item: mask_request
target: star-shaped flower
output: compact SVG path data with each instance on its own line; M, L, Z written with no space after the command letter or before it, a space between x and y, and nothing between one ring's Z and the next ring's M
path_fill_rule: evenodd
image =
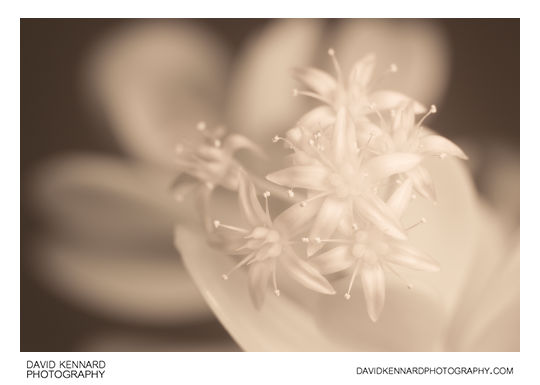
M342 221L355 213L373 224L384 233L396 238L405 239L405 235L398 219L385 203L377 194L377 189L380 183L392 175L409 171L418 165L422 158L419 154L397 152L373 157L357 147L355 127L344 107L337 112L337 118L330 137L323 135L311 139L307 150L292 148L306 161L267 175L267 179L277 184L294 188L307 189L309 198L291 207L302 221L309 222L314 216L314 221L310 231L309 238L314 240L327 238L331 236ZM323 246L315 241L308 246L308 255L312 255ZM309 206L310 210L301 210Z
M280 264L294 279L309 289L325 294L335 294L335 291L325 277L314 267L297 255L291 246L296 242L289 240L299 233L303 224L298 221L288 208L272 221L268 208L268 202L269 192L265 192L266 209L263 209L257 197L254 185L243 175L239 178L238 195L240 209L243 217L249 225L247 229L222 224L216 220L213 225L217 228L224 228L242 234L241 238L236 238L236 243L241 243L232 254L244 255L241 261L229 272L222 276L226 281L232 272L243 266L248 266L249 286L250 294L254 304L258 308L262 307L270 281L272 279L274 295L279 296L280 292L278 288L276 276L276 265Z
M322 244L337 243L341 245L315 256L309 260L324 274L332 274L354 266L351 278L345 298L350 300L352 287L357 275L360 274L369 316L374 322L378 319L384 305L385 297L385 269L396 274L393 265L401 266L416 270L429 271L434 272L439 270L439 264L427 254L412 246L407 242L390 237L382 232L377 228L368 224L365 228L349 233L345 239L335 239L321 240ZM390 198L388 204L400 216L405 207L413 183L409 179L399 187ZM424 217L419 222L408 229L425 222ZM354 229L358 229L355 224Z
M391 124L384 127L376 143L379 150L383 153L389 153L398 152L418 154L423 157L430 156L437 156L443 159L449 156L453 156L463 159L468 159L467 155L454 143L445 137L427 132L422 125L425 119L431 114L436 113L436 107L432 105L426 115L417 122L415 118L415 111L413 103L410 102L405 104L393 114ZM436 197L435 191L431 177L428 171L422 165L419 165L406 172L406 177L412 179L416 191L426 198L435 201Z
M203 140L196 144L185 142L178 144L176 149L177 157L176 162L180 169L180 175L176 178L171 187L177 200L183 201L187 194L196 191L196 197L201 207L207 230L212 229L208 205L213 190L218 186L234 191L238 188L239 175L243 169L241 165L234 157L235 153L242 149L247 149L260 156L264 155L262 150L254 143L246 137L236 134L225 135L225 129L221 126L212 131L208 130L204 122L200 122L197 126L197 130L202 134Z

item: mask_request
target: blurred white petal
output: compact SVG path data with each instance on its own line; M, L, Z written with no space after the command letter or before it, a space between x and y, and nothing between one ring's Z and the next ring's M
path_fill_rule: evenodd
M454 143L448 139L444 137L437 135L428 135L420 138L420 151L427 153L427 154L438 155L444 154L459 157L457 158L468 159L467 155Z
M223 44L206 30L190 22L172 22L139 22L133 23L104 40L94 51L89 70L89 81L117 137L124 149L146 160L170 166L174 157L174 148L179 138L193 136L198 121L214 121L220 119L228 60Z
M397 218L401 217L409 202L411 197L413 185L411 179L407 179L400 184L400 185L392 194L388 200L387 204L396 214Z
M302 112L303 107L299 100L292 97L292 90L296 87L296 83L292 77L292 68L309 65L316 51L322 26L320 21L303 19L284 19L269 22L259 34L251 37L237 62L231 83L231 88L229 96L228 121L235 129L259 142L268 144L275 133L281 132L286 128L290 127Z
M336 230L344 212L349 206L349 201L335 198L330 196L325 199L318 212L314 222L312 225L309 237L311 239L319 238L324 240L330 238ZM308 257L312 255L323 247L324 243L311 242L307 248Z
M37 278L56 295L72 302L77 306L108 317L132 323L171 324L192 322L212 318L208 307L190 278L178 260L178 256L172 248L167 252L151 249L142 251L109 249L100 246L86 247L80 244L48 237L48 239L36 240L33 245L33 258L30 267Z

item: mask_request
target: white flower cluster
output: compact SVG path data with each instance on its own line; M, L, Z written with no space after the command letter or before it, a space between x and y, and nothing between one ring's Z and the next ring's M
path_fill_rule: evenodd
M295 76L308 90L294 90L294 95L309 96L324 103L305 114L284 137L275 136L273 142L283 142L292 150L290 167L268 174L266 179L276 185L286 187L292 205L272 219L268 209L269 190L262 193L266 208L262 207L252 177L234 156L235 151L246 148L261 154L260 149L246 137L234 134L226 136L220 128L211 133L203 123L197 126L207 140L197 145L181 144L178 149L181 170L197 180L176 184L175 189L180 199L188 190L198 189L207 231L213 233L229 231L221 246L231 254L241 256L240 262L222 278L228 279L231 272L244 266L248 269L250 294L256 307L260 307L271 285L275 295L280 296L276 275L276 265L280 264L291 276L306 287L324 294L336 294L326 276L350 269L351 279L345 298L350 299L354 280L360 276L370 318L376 322L382 310L385 298L385 271L395 272L394 265L425 271L438 271L437 261L407 242L407 230L427 220L422 217L416 225L404 228L401 218L410 201L418 195L435 202L435 190L429 173L421 164L427 156L467 158L460 148L446 138L429 133L422 125L426 117L436 112L435 105L428 109L395 90L373 90L377 82L372 80L375 66L375 55L367 55L356 63L348 77L344 77L332 48L328 52L334 64L336 77L315 68L295 69ZM208 204L211 192L218 185L238 192L239 206L247 225L243 228L227 225L212 219ZM392 64L387 72L396 72L398 67Z

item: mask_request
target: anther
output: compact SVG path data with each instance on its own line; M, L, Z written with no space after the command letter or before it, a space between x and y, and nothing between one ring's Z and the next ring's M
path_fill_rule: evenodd
M300 204L301 207L306 207L307 205L308 204L304 201L303 200Z
M437 112L437 109L435 105L431 105L429 110L428 111L420 120L417 124L417 127L421 127L421 126L425 120L428 116Z
M200 122L196 124L198 125L196 127L198 131L204 131L206 128L206 123L204 121L200 121Z
M322 241L320 237L315 237L314 240L315 243L320 244Z
M269 191L265 191L263 194L263 197L267 199L270 197L271 193Z
M273 143L277 143L280 139L280 137L276 135L276 136L273 137L272 141Z
M349 293L345 293L344 297L346 300L350 300L351 296Z
M274 290L274 292L275 296L279 297L280 295L280 290L278 289L276 290Z
M222 274L222 276L221 276L223 280L228 280L228 278L229 278L227 274Z
M447 155L446 153L442 153L439 155L440 159L444 160L447 156Z
M437 112L437 109L435 105L431 105L430 108L430 113L434 113L433 114Z
M216 229L220 227L221 224L219 220L215 220L214 219L213 224Z
M297 96L299 95L299 90L295 88L295 89L292 90L292 95L296 97Z
M301 241L304 243L309 243L309 238L307 237L302 237Z
M421 224L425 224L427 221L428 220L424 217L422 217L418 222L412 225L407 228L406 227L406 231L408 231L416 227Z
M335 50L333 48L329 48L328 51L328 55L330 56L334 56L335 54Z
M221 140L217 139L215 140L214 141L214 146L218 148L221 147Z
M352 226L353 230L357 231L359 227L358 226L356 223L353 223Z
M398 66L394 63L392 63L389 68L389 71L392 73L396 73L398 70Z
M289 197L291 198L295 197L293 196L295 195L293 190L291 189L290 188L287 192Z

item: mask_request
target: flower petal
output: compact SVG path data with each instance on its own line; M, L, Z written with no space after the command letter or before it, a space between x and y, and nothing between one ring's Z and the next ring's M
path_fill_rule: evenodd
M301 202L295 204L282 212L274 219L273 226L283 234L287 234L289 240L303 232L307 231L307 227L318 212L324 199L324 195L319 198L311 200L305 205Z
M375 54L371 53L366 55L355 63L350 73L349 80L349 85L355 87L366 88L372 78L374 69L376 64L376 59Z
M321 293L332 295L336 293L332 286L328 281L316 268L297 256L291 248L287 246L287 249L279 260L279 261L285 268L291 277L307 288Z
M427 108L419 102L414 101L409 97L401 93L396 91L386 90L381 90L373 92L369 96L370 102L374 104L376 109L380 110L396 109L405 103L412 101L414 104L414 112L417 114L421 114L426 112Z
M350 142L351 136L355 135L354 130L354 126L350 124L347 112L345 108L341 107L337 114L336 121L334 125L333 132L332 147L334 160L338 165L349 159ZM352 144L356 145L356 141Z
M427 199L433 202L437 200L436 194L435 187L430 174L423 166L418 166L413 169L408 171L407 174L411 179L413 183L415 190L421 195Z
M239 205L246 220L253 226L259 226L263 224L270 224L265 212L262 207L256 195L256 191L254 185L249 181L248 181L244 175L239 178L239 184L238 193Z
M246 149L251 151L260 157L266 158L266 155L262 148L246 137L242 135L236 134L229 134L226 138L223 144L223 149L227 154L231 155L235 152L242 149Z
M374 322L376 322L384 306L385 298L385 281L384 272L380 264L377 263L373 264L362 264L360 274L369 317Z
M355 259L352 257L350 245L344 245L335 247L325 252L310 258L310 263L318 269L323 275L332 274L346 269L353 265Z
M274 261L268 260L266 261L258 262L250 264L248 272L248 280L250 296L254 305L258 309L260 309L264 302L268 289L268 284L271 277L274 266Z
M323 191L327 189L328 185L327 181L328 171L322 166L311 165L309 166L295 166L287 168L281 170L267 175L266 178L270 181L279 185L295 188L303 188L312 190Z
M336 119L336 115L333 109L328 106L324 105L315 108L306 113L300 118L296 124L297 127L303 127L312 131L316 129L324 129L331 125L333 125Z
M397 218L400 218L407 207L411 197L413 185L412 180L409 178L402 182L399 186L392 194L388 200L387 204L395 213Z
M236 64L230 82L231 88L226 108L227 114L226 121L230 122L231 127L262 145L273 145L269 139L286 127L290 127L303 112L303 104L293 99L292 91L296 86L296 81L290 76L291 68L308 65L316 51L319 38L322 31L322 24L319 20L295 19L281 19L268 22L259 34L254 34L248 38Z
M381 180L395 174L406 172L414 168L422 161L422 157L420 155L411 153L399 153L394 153L377 156L371 159L363 166L364 170L373 181Z
M455 156L462 159L468 159L468 156L454 143L448 139L444 137L437 135L428 135L421 138L419 146L421 152L433 155L439 155L443 154Z
M331 197L327 197L324 201L317 215L310 232L309 236L312 240L316 238L326 239L332 236L338 226L344 212L348 204L348 200L343 200ZM307 252L308 256L311 256L323 247L324 243L311 242L307 248Z
M137 21L117 30L98 44L90 59L88 84L96 95L123 149L139 157L171 167L174 161L174 145L183 138L198 135L195 126L199 120L215 121L225 88L228 55L220 38L194 23L185 21L181 23L162 21Z
M309 88L327 100L331 100L336 91L337 84L336 79L326 72L312 67L302 67L293 69L294 77Z
M385 257L385 261L406 267L411 269L425 271L435 272L440 270L440 267L439 263L426 253L404 242L397 242L392 245L394 251Z
M368 197L359 197L354 200L354 207L357 214L365 218L372 223L383 232L397 239L408 239L404 232L401 225L392 210L379 198L375 196L370 196Z

